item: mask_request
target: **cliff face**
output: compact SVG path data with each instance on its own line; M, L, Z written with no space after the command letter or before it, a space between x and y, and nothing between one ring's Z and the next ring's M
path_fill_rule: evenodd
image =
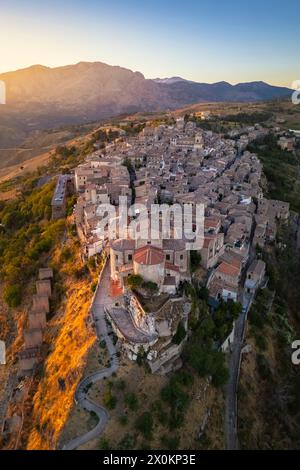
M86 323L90 302L90 287L86 282L82 282L74 284L68 298L65 312L61 317L53 319L48 328L47 341L51 345L49 354L45 363L43 375L33 399L33 407L31 419L31 427L27 444L27 449L31 450L40 449L46 450L55 449L62 428L73 405L75 389L80 379L85 364L86 354L96 339L92 329L86 327Z

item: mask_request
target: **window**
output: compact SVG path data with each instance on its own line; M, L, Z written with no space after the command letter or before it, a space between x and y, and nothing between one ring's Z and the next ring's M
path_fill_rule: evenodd
M170 261L170 254L166 254L166 260L169 261Z
M129 254L128 256L128 260L131 261L132 259L132 254Z
M182 253L180 256L180 260L183 260L184 257Z

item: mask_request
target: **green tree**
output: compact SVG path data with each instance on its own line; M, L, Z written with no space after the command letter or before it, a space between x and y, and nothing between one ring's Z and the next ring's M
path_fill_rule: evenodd
M153 425L153 418L151 413L149 412L145 412L137 418L135 425L136 429L140 431L146 439L150 440L152 439Z
M176 333L175 334L172 339L172 342L178 345L183 341L186 336L186 331L184 326L181 320L178 324Z
M136 411L138 408L138 399L136 394L134 393L129 393L127 394L126 394L124 399L125 403L129 408L132 411Z
M140 275L136 274L131 274L133 275L128 276L127 280L127 284L130 288L134 288L141 287L143 283L144 282L142 277Z
M8 306L14 308L20 305L22 297L21 294L21 287L18 285L7 285L4 290L4 299Z

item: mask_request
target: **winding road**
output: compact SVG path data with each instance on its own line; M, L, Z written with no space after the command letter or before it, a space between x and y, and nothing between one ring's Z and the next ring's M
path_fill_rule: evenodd
M245 324L245 313L242 312L236 322L235 327L234 343L233 341L232 351L229 362L229 379L225 387L225 444L227 450L238 450L237 427L237 392L241 357L241 353L243 345L243 340Z
M109 419L109 414L105 408L88 398L88 390L89 386L98 381L109 377L118 369L119 365L116 349L111 338L108 334L107 326L105 318L105 310L112 302L109 292L110 272L109 262L107 261L102 274L99 280L92 307L92 314L96 329L97 335L99 341L105 341L110 359L110 367L98 370L83 379L78 385L75 394L75 402L87 411L95 413L99 420L96 426L88 432L75 438L63 446L62 450L73 450L100 435L103 431Z

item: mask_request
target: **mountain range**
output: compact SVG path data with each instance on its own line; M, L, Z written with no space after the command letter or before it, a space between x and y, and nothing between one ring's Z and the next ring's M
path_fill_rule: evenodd
M254 82L232 85L226 82L220 82L212 84L194 82L178 77L159 79L145 79L142 73L117 66L113 66L98 62L81 62L74 65L52 68L40 65L35 65L25 69L0 74L0 80L4 81L6 85L7 104L0 107L0 129L20 128L21 130L51 128L66 124L82 123L125 113L133 113L139 111L151 111L170 110L186 105L204 102L250 102L287 97L292 92L287 88L272 86L262 82Z

